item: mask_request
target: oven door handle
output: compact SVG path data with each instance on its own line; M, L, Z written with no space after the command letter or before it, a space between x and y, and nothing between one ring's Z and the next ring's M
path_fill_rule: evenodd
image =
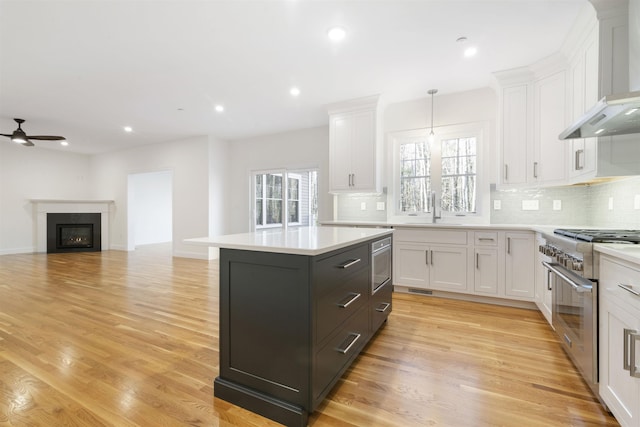
M574 290L579 293L592 293L592 287L585 286L575 283L574 279L571 278L556 266L559 266L559 264L543 261L542 264L549 270L558 276L571 285Z

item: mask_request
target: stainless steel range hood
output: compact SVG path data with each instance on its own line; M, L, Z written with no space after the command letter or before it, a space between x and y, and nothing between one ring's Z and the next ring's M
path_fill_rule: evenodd
M559 135L561 140L569 139L591 137L599 137L640 133L640 91L623 94L608 95L603 98L593 107L568 128Z

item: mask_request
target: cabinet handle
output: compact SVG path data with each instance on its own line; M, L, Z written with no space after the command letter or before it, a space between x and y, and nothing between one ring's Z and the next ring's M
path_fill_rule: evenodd
M476 269L479 269L479 253L476 253Z
M547 269L547 290L552 291L552 287L551 274L552 273L551 270Z
M425 264L428 265L429 263L429 250L425 250Z
M358 340L361 336L361 334L358 334L352 333L349 335L354 337L351 341L344 349L338 348L336 350L341 353L345 355Z
M355 174L351 174L352 176L352 186L355 186Z
M507 237L507 254L510 254L511 250L511 238L509 237Z
M351 260L341 265L337 268L346 269L360 262L362 260L360 259L354 259L356 260Z
M506 163L504 166L504 180L507 181L508 181L508 166Z
M492 242L496 240L493 238L478 238L479 241L492 241Z
M625 328L623 331L623 369L630 371L630 354L629 343L631 335L637 333L637 331Z
M582 170L584 167L584 162L580 160L584 158L584 149L580 149L575 151L575 170Z
M637 296L640 296L640 291L635 290L632 285L627 285L620 283L618 286L623 289Z
M534 178L538 178L538 162L534 162L533 167L533 176Z
M630 377L640 378L640 374L638 371L636 364L636 341L639 341L640 335L635 331L630 334L631 341L630 344Z
M349 295L352 297L345 303L340 303L337 305L341 308L346 308L352 303L358 299L361 295L360 293L354 294L353 293Z
M434 263L434 255L433 250L430 250L431 257L430 258L431 263L430 263L433 267Z
M381 303L376 309L376 311L383 313L384 312L392 305L389 303Z

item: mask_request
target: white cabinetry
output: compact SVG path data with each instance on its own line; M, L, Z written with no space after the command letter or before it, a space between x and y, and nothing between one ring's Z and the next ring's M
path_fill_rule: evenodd
M380 177L382 156L382 143L379 130L380 123L379 118L378 95L366 98L335 104L329 107L330 123L330 192L335 193L358 192L371 192L378 193L382 190Z
M394 284L423 289L434 289L458 292L466 292L468 287L467 272L467 231L441 230L428 231L423 229L397 229L394 233Z
M532 105L533 95L532 74L527 70L519 70L500 73L496 75L501 84L499 97L500 105L500 155L501 170L499 172L499 183L503 186L521 186L527 184L532 176L529 172L532 162L533 153L532 148L533 136L532 119Z
M567 143L558 139L558 135L564 130L567 124L566 101L566 72L562 60L556 57L553 61L538 67L538 73L534 73L530 67L502 72L495 74L500 86L500 116L501 120L500 137L501 168L499 181L502 187L512 187L561 185L567 183L567 170L569 150Z
M538 184L547 185L561 185L566 183L569 146L565 141L561 141L558 136L567 127L566 98L566 73L564 69L539 79L534 83L534 151L532 180Z
M620 285L631 286L635 292L640 292L640 265L629 263L603 254L600 259L599 304L599 394L619 422L624 427L640 427L640 362L640 296L623 289Z
M534 261L536 260L535 249L535 240L533 232L507 232L505 235L506 243L505 270L505 295L511 298L533 300L535 296L535 282Z
M535 267L535 303L550 325L552 325L552 287L549 275L549 270L546 269L542 263L543 261L552 262L552 259L538 251L537 253ZM545 245L546 241L540 233L536 233L536 246L541 246Z
M569 61L569 83L568 87L569 97L568 111L570 122L579 118L598 101L598 54L597 27L594 23L588 31L585 39L580 42ZM569 174L570 182L578 182L584 177L588 177L595 174L597 162L597 137L576 139L567 141L571 147Z
M486 232L474 231L474 289L475 293L494 296L498 295L501 283L500 267L498 251L498 232L494 231L488 231Z
M536 259L534 249L534 233L525 231L481 230L460 230L436 228L406 228L396 227L394 233L394 256L393 283L398 291L402 286L409 292L423 293L423 290L453 292L476 296L533 302L535 285L534 280L534 264Z

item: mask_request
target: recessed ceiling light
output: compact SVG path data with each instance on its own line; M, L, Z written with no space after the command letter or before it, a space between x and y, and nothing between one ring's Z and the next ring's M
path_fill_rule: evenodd
M62 140L61 142L60 140L60 145L64 146L68 146L69 145L68 141L64 140Z
M300 89L296 87L292 87L290 90L290 94L294 97L296 97L300 95Z
M125 132L130 133L133 131L132 127L128 126L126 126L123 128Z
M338 42L343 40L346 36L346 31L344 28L340 27L334 27L330 29L329 29L327 33L328 38L332 41L334 42Z
M214 108L216 112L220 113L224 111L224 106L220 105L216 105Z
M467 59L468 58L475 56L477 53L477 48L473 46L470 46L464 50L464 55Z

